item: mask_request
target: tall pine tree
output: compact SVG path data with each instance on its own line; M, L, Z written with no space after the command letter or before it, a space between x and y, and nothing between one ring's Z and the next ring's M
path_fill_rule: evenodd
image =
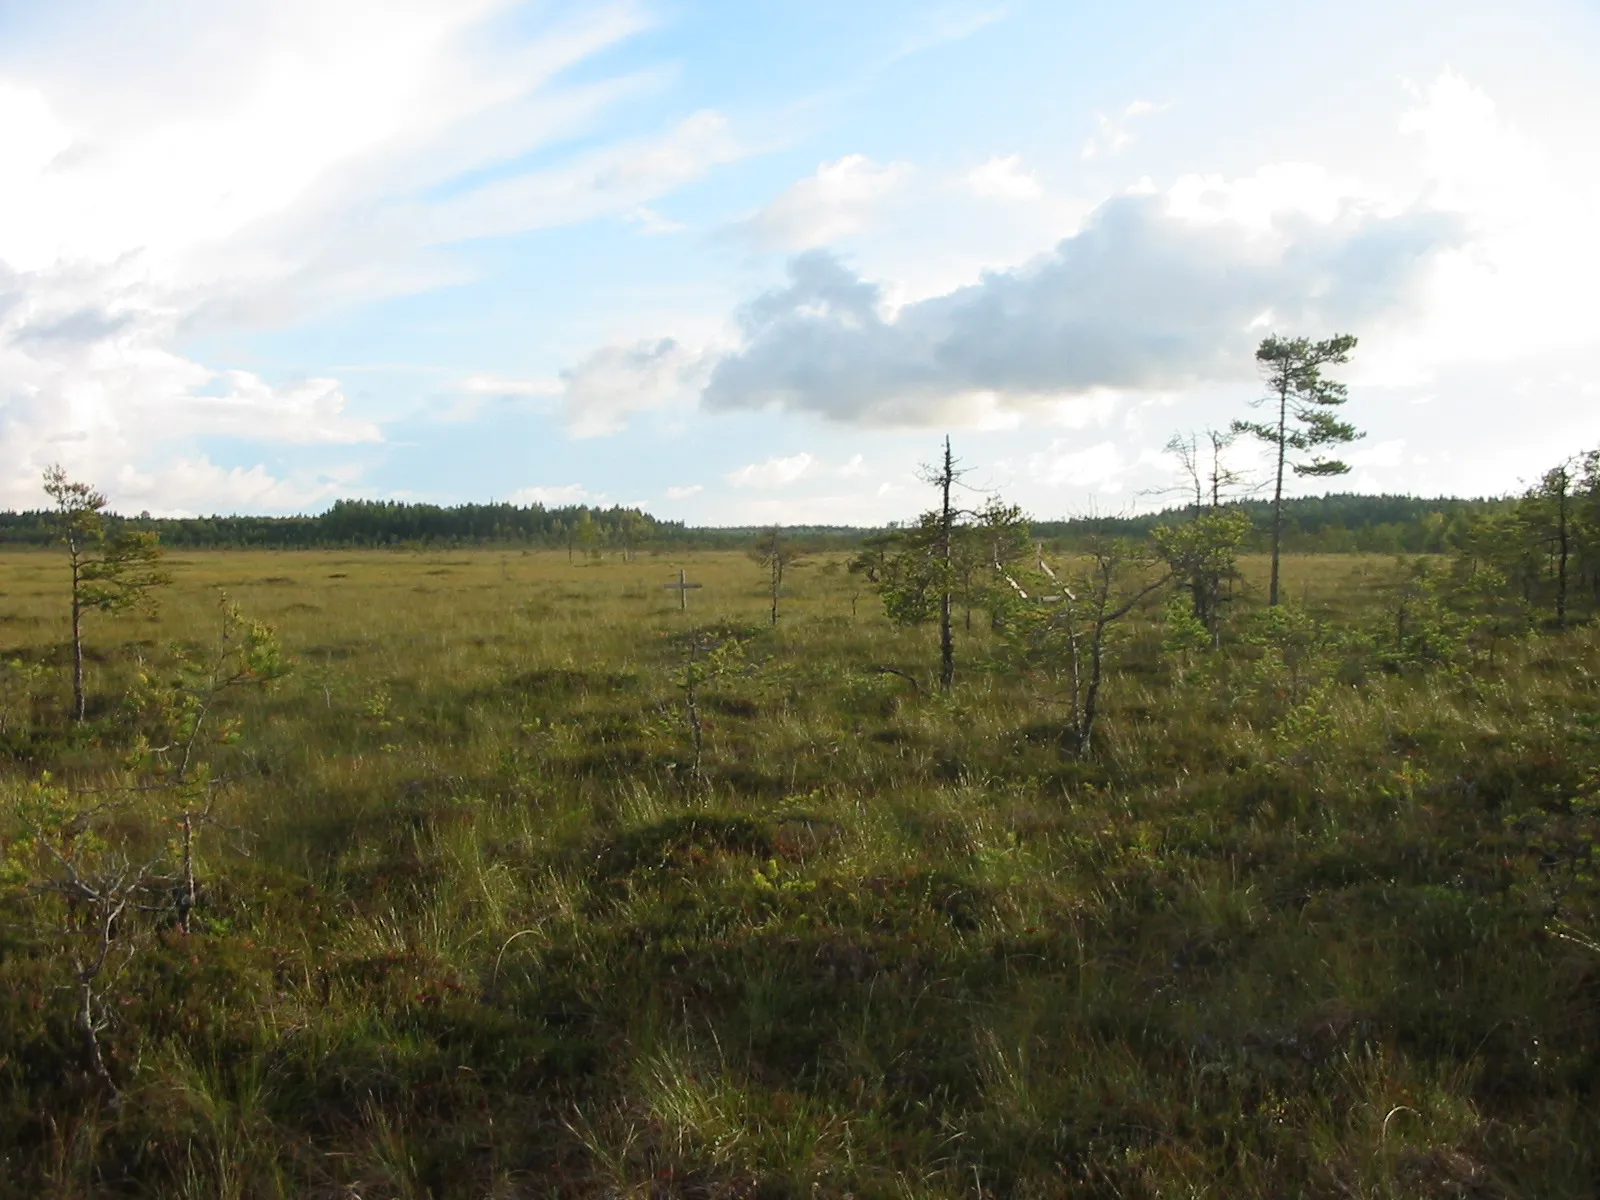
M1348 463L1321 456L1320 449L1350 443L1363 435L1353 425L1338 418L1333 410L1347 402L1347 386L1323 376L1324 367L1346 363L1358 339L1345 333L1323 341L1269 336L1260 343L1255 356L1269 391L1254 404L1274 406L1276 418L1262 422L1234 421L1233 431L1247 433L1273 448L1276 460L1272 526L1272 553L1269 604L1279 604L1281 547L1283 526L1282 502L1286 466L1299 476L1325 477L1348 473ZM1293 461L1290 454L1310 454L1309 460Z

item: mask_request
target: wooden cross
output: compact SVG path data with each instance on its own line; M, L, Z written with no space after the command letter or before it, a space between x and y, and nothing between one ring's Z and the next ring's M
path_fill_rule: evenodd
M680 598L680 610L687 610L687 590L700 588L704 585L697 583L690 583L686 581L686 572L680 568L677 582L664 585L665 590L678 590Z

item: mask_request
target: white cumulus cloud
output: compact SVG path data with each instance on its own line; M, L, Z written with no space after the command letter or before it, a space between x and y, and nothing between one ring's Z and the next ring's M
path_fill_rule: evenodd
M1344 453L1342 457L1354 468L1392 468L1404 464L1406 443L1405 439L1390 439Z
M961 180L968 191L982 199L1021 202L1037 200L1043 195L1043 188L1033 174L1023 169L1020 154L992 158L966 173Z
M1398 126L1418 151L1432 203L1457 217L1469 236L1432 271L1422 317L1366 348L1365 376L1424 383L1450 367L1589 360L1600 345L1600 324L1594 320L1589 284L1600 272L1600 158L1592 138L1575 146L1543 142L1508 117L1488 94L1457 73L1445 72L1425 86L1413 87L1413 102Z
M666 408L676 404L692 404L707 368L704 355L691 351L672 338L601 347L561 374L568 427L576 437L595 437L621 431L633 414Z
M731 485L741 488L774 488L786 486L799 480L810 472L816 461L810 453L802 452L791 456L770 458L760 463L747 464L727 474L726 479Z
M513 492L508 502L518 506L541 505L548 508L554 508L603 502L606 498L604 494L593 493L580 484L572 483L563 485L524 487Z
M0 502L19 506L35 502L40 471L58 459L79 475L102 481L120 506L136 500L117 480L164 477L168 473L149 463L177 440L210 437L294 445L345 445L382 440L377 424L349 414L347 398L336 379L318 377L275 385L247 370L215 370L174 351L178 319L128 265L52 267L23 274L0 269L0 416L5 432L5 459L0 474ZM195 480L223 478L188 469L205 458L180 451L170 470L179 472L191 492ZM231 483L219 493L219 501L244 495Z
M1347 201L1317 222L1295 207L1265 230L1241 220L1196 220L1161 196L1121 195L1107 201L1049 254L1023 267L987 273L974 284L903 306L890 318L883 287L862 277L826 251L813 250L790 260L788 284L753 300L739 314L743 345L716 363L703 400L711 410L788 409L853 423L898 426L953 424L1004 426L1007 409L1034 408L1100 389L1157 390L1252 376L1257 317L1267 308L1288 328L1355 328L1408 307L1431 260L1462 237L1458 220L1420 205L1390 215Z

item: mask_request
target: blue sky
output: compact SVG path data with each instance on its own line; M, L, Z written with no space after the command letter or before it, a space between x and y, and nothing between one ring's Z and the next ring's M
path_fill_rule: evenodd
M1244 415L1259 390L1249 352L1265 333L1358 334L1348 416L1365 431L1341 488L1478 494L1511 490L1563 455L1600 443L1600 325L1587 283L1600 273L1598 13L1585 2L1210 3L763 3L349 0L0 3L0 504L35 505L42 468L56 460L104 487L120 508L168 513L316 511L341 496L636 504L691 523L875 522L911 516L928 502L916 473L948 432L974 478L1043 517L1159 506L1176 478L1166 439Z

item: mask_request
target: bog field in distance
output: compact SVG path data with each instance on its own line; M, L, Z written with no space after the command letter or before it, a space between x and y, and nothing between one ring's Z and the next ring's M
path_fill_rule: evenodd
M1246 557L1219 651L1175 639L1158 602L1117 627L1094 753L1074 752L1059 677L1014 669L986 612L955 613L957 683L941 692L935 630L894 625L846 553L817 553L788 572L775 625L766 571L739 552L469 551L173 551L158 612L87 617L87 720L70 723L64 558L46 549L1 554L7 811L56 804L141 825L132 839L176 837L164 792L132 790L150 754L127 698L160 685L175 644L205 662L224 624L218 594L274 631L284 666L217 693L203 787L189 783L194 899L183 928L129 911L91 990L103 1078L87 1056L77 999L86 930L39 892L13 886L0 943L0 1187L11 1194L251 1196L1592 1196L1597 1175L1600 977L1591 847L1600 753L1600 644L1588 624L1468 650L1470 666L1387 655L1416 566L1358 554L1285 558L1284 608L1265 609L1266 559ZM679 608L678 570L699 587Z

